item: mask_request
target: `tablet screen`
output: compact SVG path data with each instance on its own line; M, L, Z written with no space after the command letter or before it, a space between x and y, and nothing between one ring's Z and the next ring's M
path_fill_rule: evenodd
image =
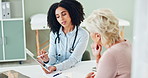
M31 57L33 57L31 58L35 61L42 67L49 72L48 67L47 68L46 63L45 65L42 61L35 58L33 53L32 53L27 49L26 48L26 53Z
M47 64L45 64L40 60L33 57L32 56L33 60L34 60L42 67L49 72L48 67L45 65Z

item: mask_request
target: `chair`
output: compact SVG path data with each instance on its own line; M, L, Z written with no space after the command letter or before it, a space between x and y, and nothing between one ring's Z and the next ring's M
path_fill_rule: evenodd
M46 46L42 48L41 47L49 43L49 40L48 40L41 44L39 42L39 30L44 30L48 29L49 31L49 27L47 25L47 14L36 14L30 17L31 21L30 23L31 25L31 29L34 30L35 30L36 34L36 46L37 50L36 48L37 55L39 55L39 51L42 49L45 49L49 47L49 45Z
M81 61L84 61L91 60L89 51L86 50L83 55Z

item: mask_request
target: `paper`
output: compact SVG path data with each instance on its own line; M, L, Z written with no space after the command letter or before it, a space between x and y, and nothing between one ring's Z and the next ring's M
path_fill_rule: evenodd
M54 72L50 73L52 74L45 74L44 73L45 77L50 78L72 78L70 73L62 73L63 72L61 71L56 71ZM62 74L60 74L56 76L54 76L58 73L60 73Z

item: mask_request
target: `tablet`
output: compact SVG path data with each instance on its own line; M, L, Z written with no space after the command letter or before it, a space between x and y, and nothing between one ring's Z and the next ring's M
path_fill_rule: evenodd
M26 48L26 53L31 57L33 57L31 58L35 61L42 67L49 72L51 71L48 70L48 66L47 68L46 63L45 65L42 61L35 58L34 59L34 54L32 53L27 49Z
M49 72L51 72L47 69L49 68L45 65L47 64L45 64L40 60L37 59L33 57L32 56L33 60L34 60L42 67Z

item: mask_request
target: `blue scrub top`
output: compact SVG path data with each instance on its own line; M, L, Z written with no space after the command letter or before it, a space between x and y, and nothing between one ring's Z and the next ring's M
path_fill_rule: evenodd
M48 65L52 65L56 66L56 69L59 70L64 70L72 67L76 64L81 61L82 56L86 49L88 42L89 38L89 34L86 30L81 27L78 27L78 32L76 40L74 46L74 50L71 54L69 51L73 44L76 32L76 28L77 29L75 26L74 30L65 34L62 30L62 25L59 31L60 43L58 43L58 38L55 45L55 40L57 36L57 34L54 34L52 31L50 34L50 44L49 53L48 55L50 60L48 64Z

